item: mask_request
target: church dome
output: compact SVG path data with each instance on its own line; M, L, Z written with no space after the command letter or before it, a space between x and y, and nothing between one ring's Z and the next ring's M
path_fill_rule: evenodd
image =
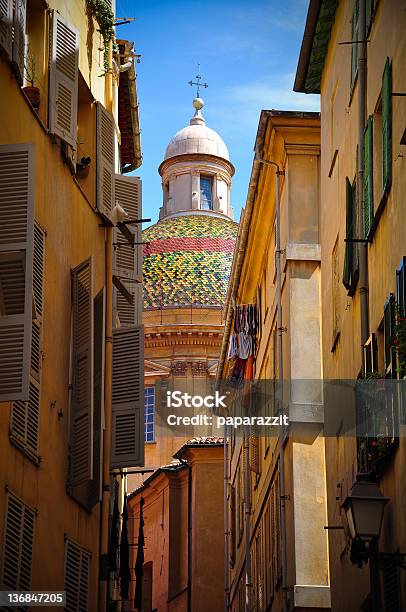
M167 146L164 158L165 160L179 155L188 154L205 154L212 155L229 160L229 154L226 146L219 134L210 128L206 127L204 118L201 113L204 103L201 98L195 98L193 105L195 109L195 113L190 121L190 125L182 129L176 133Z
M144 293L144 309L158 309L162 307L212 306L222 307L225 301L238 227L231 219L207 215L191 214L164 219L143 231L144 252L143 267Z
M169 143L166 149L164 159L172 158L178 155L189 154L205 154L212 155L229 160L229 155L228 150L224 142L217 132L203 124L192 124L178 131Z

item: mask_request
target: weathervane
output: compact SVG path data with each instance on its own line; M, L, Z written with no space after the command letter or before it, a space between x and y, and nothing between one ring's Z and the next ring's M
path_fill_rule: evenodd
M208 88L208 84L206 83L202 83L200 82L202 78L200 74L200 63L198 63L197 66L197 73L196 78L195 76L197 82L190 81L187 83L191 86L197 86L197 98L200 98L200 87Z

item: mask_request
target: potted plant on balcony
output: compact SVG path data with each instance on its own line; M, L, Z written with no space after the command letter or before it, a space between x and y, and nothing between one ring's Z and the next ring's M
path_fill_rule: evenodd
M38 112L40 105L40 89L36 86L34 84L36 80L36 70L35 57L29 45L27 47L24 65L25 78L28 84L22 88L25 95L36 112Z

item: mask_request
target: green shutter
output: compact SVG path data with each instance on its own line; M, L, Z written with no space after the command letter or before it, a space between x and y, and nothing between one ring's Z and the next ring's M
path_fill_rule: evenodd
M366 128L364 132L363 153L363 170L364 172L363 181L363 236L366 240L370 232L373 219L373 119L371 115L368 119Z
M346 239L351 238L352 205L352 186L347 176L346 178ZM345 242L345 255L344 264L343 279L343 283L347 290L350 290L351 282L351 253L352 255L351 244L353 243Z
M353 85L358 66L359 45L355 42L352 44L351 63L351 87ZM357 41L359 36L359 2L360 1L356 0L352 17L352 41Z
M383 192L389 188L391 182L392 164L392 67L390 59L387 58L383 74L382 85L382 165Z

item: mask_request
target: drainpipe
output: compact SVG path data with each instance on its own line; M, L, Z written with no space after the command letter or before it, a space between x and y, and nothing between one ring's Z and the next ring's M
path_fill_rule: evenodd
M282 336L283 332L282 319L282 300L281 277L281 251L280 228L280 176L285 173L276 162L270 160L266 160L261 157L258 148L255 153L256 158L261 164L275 167L276 179L276 282L277 304L277 343L278 365L279 407L283 410L283 365ZM282 576L283 612L288 612L288 593L287 574L286 551L286 527L285 504L286 497L285 490L284 446L286 435L285 426L282 424L279 439L279 459L280 475L279 479L280 511L280 540Z
M249 429L246 425L244 433L245 472L244 478L245 484L244 498L245 516L245 563L246 585L246 599L245 612L251 612L251 601L252 581L251 562L250 539L250 477L249 454Z
M228 483L228 475L227 452L227 425L224 425L224 441L223 450L224 472L223 510L224 512L224 612L227 612L228 608L229 579L228 570L229 544L229 536L228 513L227 499Z
M361 42L359 43L358 74L358 173L357 181L358 211L360 237L363 237L362 233L363 203L364 198L363 185L363 139L366 120L366 74L367 54L366 33L366 13L365 0L360 0L359 5L359 37ZM368 296L369 291L368 272L368 242L359 242L359 282L360 304L361 326L361 340L362 362L363 364L363 346L368 339L369 335L369 319Z

